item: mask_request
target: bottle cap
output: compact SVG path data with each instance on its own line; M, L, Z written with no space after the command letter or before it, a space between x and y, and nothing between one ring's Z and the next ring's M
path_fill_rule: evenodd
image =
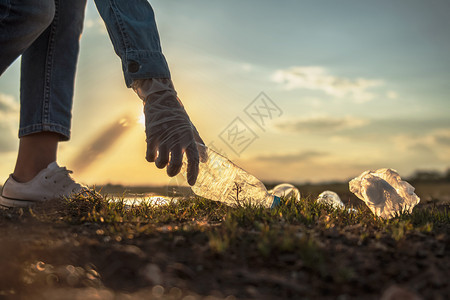
M278 207L281 203L281 201L280 197L276 196L273 196L273 201L271 207L271 209Z

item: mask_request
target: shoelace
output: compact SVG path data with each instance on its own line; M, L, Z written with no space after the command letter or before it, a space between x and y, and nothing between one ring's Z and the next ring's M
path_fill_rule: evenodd
M68 188L71 189L71 192L74 192L82 188L82 186L74 181L72 177L68 174L73 174L73 171L65 169L67 168L65 167L58 167L60 168L54 170L51 174L47 175L46 178L48 180L53 181L54 184L60 187L65 190Z

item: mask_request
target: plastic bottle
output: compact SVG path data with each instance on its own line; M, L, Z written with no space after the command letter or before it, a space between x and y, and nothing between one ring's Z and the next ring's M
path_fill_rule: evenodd
M255 177L236 165L225 157L205 146L198 144L199 147L205 147L208 158L206 162L199 164L199 173L195 185L191 187L193 192L197 195L215 201L220 201L232 206L241 205L260 205L267 208L273 208L280 204L280 198L276 196L269 194L263 183ZM187 161L185 156L183 163L182 174L186 179Z
M287 183L283 183L276 186L271 190L267 191L272 195L280 197L293 198L297 201L300 201L301 196L299 191L296 187L291 184Z
M332 191L323 191L318 197L316 201L319 203L322 203L330 205L335 209L342 209L345 207L343 202L341 200L337 193L336 193Z
M400 176L396 170L384 168L373 171L365 171L360 176L353 179L349 182L350 191L366 203L366 204L374 214L383 218L388 219L396 216L403 212L411 213L414 207L420 202L420 198L414 193L415 188L407 182L402 180Z

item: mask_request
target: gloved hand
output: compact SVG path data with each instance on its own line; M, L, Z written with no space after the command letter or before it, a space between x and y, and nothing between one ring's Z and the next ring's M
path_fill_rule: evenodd
M152 162L159 168L163 168L167 166L167 173L171 178L180 172L182 165L184 152L186 153L187 161L187 180L190 185L194 185L198 176L199 166L199 160L205 162L207 158L205 147L197 147L197 143L204 145L203 139L202 141L197 130L190 120L185 110L183 105L179 99L172 83L171 79L146 79L134 81L132 87L137 94L144 102L144 108L147 142L147 150L146 157L147 161Z

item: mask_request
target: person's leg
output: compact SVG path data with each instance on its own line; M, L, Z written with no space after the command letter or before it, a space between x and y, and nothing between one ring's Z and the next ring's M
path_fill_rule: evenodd
M54 0L41 1L37 2L33 0L24 0L20 1L16 0L0 0L0 75L12 64L12 62L26 50L42 33L51 23L55 14L55 5ZM31 149L27 146L20 145L19 158L18 170L27 170L22 166L31 162L31 158L36 152L23 150ZM55 144L50 143L47 136L44 140L46 144L40 143L37 147L42 150L46 147L55 148ZM30 174L19 171L16 177L23 181L27 181L31 179ZM34 138L25 140L23 145L29 145ZM51 151L44 151L50 154ZM49 161L44 168L50 163Z
M0 0L0 75L29 47L50 24L53 19L55 11L54 0L39 1L31 0Z
M25 182L31 179L43 169L56 160L57 145L59 141L65 141L70 138L71 114L75 72L79 49L79 41L82 30L86 0L54 0L56 11L54 18L51 24L27 50L22 54L20 99L21 103L19 136L20 140L19 152L15 170L13 176L17 181Z
M60 138L59 134L51 132L42 132L22 137L20 140L18 155L13 177L17 182L27 182L31 180L42 170L46 168L52 162L56 161L57 155L57 148Z

